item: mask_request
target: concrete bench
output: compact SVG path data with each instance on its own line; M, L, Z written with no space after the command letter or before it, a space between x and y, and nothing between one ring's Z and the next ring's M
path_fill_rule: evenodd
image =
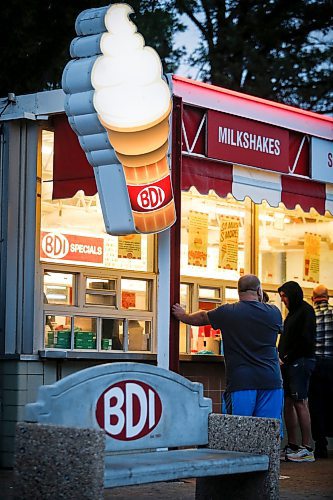
M196 499L225 498L278 498L279 454L279 421L271 419L211 414L212 400L203 397L203 387L169 371L146 364L132 363L112 363L89 368L73 374L49 386L40 387L37 402L26 405L25 421L17 424L15 466L18 492L21 498L66 499L82 498L95 500L103 498L103 488L108 488L193 477L197 478Z

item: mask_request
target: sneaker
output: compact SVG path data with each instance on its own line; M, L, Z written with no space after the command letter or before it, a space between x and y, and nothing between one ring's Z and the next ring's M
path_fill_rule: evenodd
M309 451L308 449L304 447L300 447L298 451L291 452L286 454L286 461L299 462L314 462L315 460L314 453L313 451Z
M294 453L295 451L291 449L287 444L283 449L280 450L280 461L286 461L286 458L287 454Z

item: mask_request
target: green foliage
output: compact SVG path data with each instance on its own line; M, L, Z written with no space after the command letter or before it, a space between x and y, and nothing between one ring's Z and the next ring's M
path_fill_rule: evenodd
M0 11L0 17L2 22L1 37L2 41L0 83L0 96L6 96L9 91L17 94L32 93L48 89L60 88L63 68L70 58L69 51L70 42L76 36L75 29L75 20L79 13L86 9L102 7L108 5L108 0L11 0L1 2ZM134 8L135 14L132 18L145 38L146 45L154 47L160 55L165 73L175 71L183 54L182 49L172 50L174 33L184 29L183 25L179 22L176 10L170 1L166 0L145 1L135 0L127 2Z
M175 4L181 14L186 14L201 32L201 42L190 58L191 65L202 68L200 76L204 81L265 98L322 112L332 111L332 50L333 42L332 19L332 0L272 0L268 1L242 0L175 0Z

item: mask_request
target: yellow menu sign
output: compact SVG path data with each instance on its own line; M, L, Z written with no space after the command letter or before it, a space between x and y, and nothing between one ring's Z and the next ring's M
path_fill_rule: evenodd
M132 234L124 236L118 236L118 258L137 259L141 259L141 234Z
M232 270L237 270L238 264L238 250L239 228L240 222L238 217L228 217L226 216L220 219L220 228L219 251L219 262L218 267L220 268Z
M188 264L203 267L207 267L207 257L208 235L208 214L198 212L194 211L189 211L189 223L188 246Z
M320 235L315 234L311 233L305 233L304 238L304 261L303 280L314 283L319 283L320 258L320 245L321 239Z

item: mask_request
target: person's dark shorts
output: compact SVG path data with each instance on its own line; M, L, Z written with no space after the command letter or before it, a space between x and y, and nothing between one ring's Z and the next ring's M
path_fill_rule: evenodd
M283 379L283 385L285 396L288 396L295 400L303 400L307 399L308 395L310 377L315 367L316 362L314 358L300 358L289 364L287 363L281 366L281 371Z

